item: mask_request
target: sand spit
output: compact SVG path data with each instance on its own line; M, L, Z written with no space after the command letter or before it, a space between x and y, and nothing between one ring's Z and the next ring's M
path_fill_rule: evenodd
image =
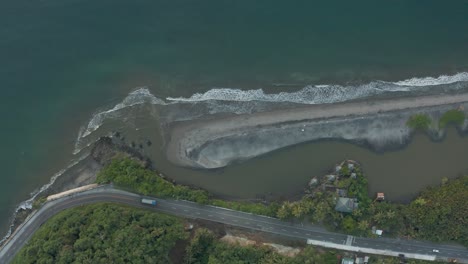
M331 104L313 105L302 106L297 108L231 116L220 117L209 120L198 120L176 123L172 125L169 132L170 138L166 146L166 152L169 160L180 166L202 168L217 168L225 166L233 162L254 157L284 147L308 141L329 138L350 140L362 142L369 144L376 149L381 149L393 144L404 144L408 139L411 131L405 125L407 118L416 112L424 112L437 118L444 111L462 106L467 110L468 92L459 94L448 94L360 101Z

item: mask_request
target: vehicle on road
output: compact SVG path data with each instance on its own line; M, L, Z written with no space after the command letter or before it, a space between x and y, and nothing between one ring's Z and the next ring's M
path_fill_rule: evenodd
M143 198L142 200L141 198L141 203L151 205L156 206L157 204L156 200L148 199Z
M439 250L437 249L433 249L434 254L435 253L439 253Z

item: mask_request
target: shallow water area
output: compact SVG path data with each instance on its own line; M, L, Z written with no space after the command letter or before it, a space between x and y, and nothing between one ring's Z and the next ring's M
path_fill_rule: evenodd
M414 136L410 144L402 149L383 153L376 153L364 147L357 146L351 143L330 141L306 143L280 150L254 159L213 171L194 171L178 168L159 160L160 169L170 177L183 183L196 185L218 194L240 198L244 198L293 196L303 191L312 177L323 175L333 170L335 164L344 159L352 159L361 163L365 174L369 181L369 195L373 196L377 192L384 192L387 198L392 201L407 202L414 197L424 188L430 185L438 185L443 177L453 178L468 173L468 166L465 161L468 156L468 138L460 136L454 128L448 130L446 138L441 142L433 142L425 134L418 134Z
M141 142L143 150L154 158L156 166L180 181L199 185L219 194L249 197L261 193L287 194L296 192L312 174L324 172L343 156L348 145L313 143L310 152L304 151L303 163L297 163L303 146L292 147L217 171L200 171L177 168L165 161L157 131L161 122L205 117L206 114L246 113L271 109L267 102L288 99L281 107L289 107L293 104L350 99L402 87L388 86L388 82L405 81L402 85L431 83L441 75L451 76L468 71L467 26L467 4L462 1L447 3L436 0L424 1L424 9L419 1L386 2L298 1L293 4L285 1L240 1L223 0L196 2L182 1L64 0L31 1L17 0L0 2L0 57L3 63L0 73L0 110L2 114L0 162L2 166L0 181L0 232L7 229L9 219L19 204L80 156L71 154L89 145L100 136L121 130L128 144ZM82 140L76 138L85 133L90 119L95 113L110 110L131 92L144 85L158 98L210 99L196 104L187 102L185 110L177 111L177 105L161 107L155 105L139 113L136 121L124 111L110 113L96 131L91 125L90 134ZM248 102L232 103L230 96L243 100L264 100L254 105ZM150 147L144 144L148 137L154 142ZM285 166L287 162L304 168ZM239 91L254 90L240 95ZM175 100L165 100L167 105ZM420 86L421 92L428 87ZM457 84L447 85L456 88Z
M335 164L345 159L353 159L362 164L364 172L369 181L369 195L373 196L377 192L384 192L390 201L407 202L414 197L425 187L439 184L443 177L453 178L468 172L468 167L465 161L468 156L468 137L460 135L454 127L448 127L445 137L441 142L433 142L426 134L416 133L409 144L396 150L381 153L377 153L365 147L340 140L330 140L306 143L285 148L248 160L239 162L223 168L211 170L182 168L174 165L166 159L163 140L160 134L160 122L154 117L158 111L159 105L146 106L132 108L131 115L127 115L126 123L132 125L125 127L118 121L114 121L107 124L105 129L96 131L96 135L114 127L120 129L120 139L140 150L151 158L156 169L177 182L200 187L220 196L237 199L274 198L297 196L302 193L310 179L315 176L321 176L333 170ZM147 111L156 113L150 118L146 115ZM147 145L148 140L152 141L151 146Z

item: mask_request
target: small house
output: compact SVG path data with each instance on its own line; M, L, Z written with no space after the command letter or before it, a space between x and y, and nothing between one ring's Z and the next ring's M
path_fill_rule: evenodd
M383 230L376 229L375 227L372 227L372 233L376 235L381 236L383 234Z
M364 259L364 264L370 263L369 262L369 256L365 256Z
M348 257L344 258L343 258L341 262L341 264L354 264L354 259L350 258L346 258Z
M357 264L364 264L364 257L356 257L355 262Z
M358 208L358 204L354 199L350 198L349 198L342 197L338 198L335 208L335 210L340 212L349 213L353 212L354 210Z
M384 193L382 192L381 192L377 193L377 195L376 200L379 201L383 201L385 198Z

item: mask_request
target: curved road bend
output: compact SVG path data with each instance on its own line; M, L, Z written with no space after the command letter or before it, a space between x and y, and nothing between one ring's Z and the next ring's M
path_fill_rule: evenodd
M440 252L438 256L447 258L468 259L468 249L455 245L443 245L426 242L381 238L376 239L352 237L342 234L329 232L317 226L297 224L281 221L277 219L210 206L202 205L186 201L157 199L158 203L155 207L140 203L141 196L136 194L114 189L110 185L101 187L58 199L47 203L22 226L0 250L0 263L9 263L18 252L32 236L37 229L52 216L65 209L98 202L113 202L147 209L188 218L196 218L269 233L301 239L311 239L338 244L343 244L365 248L390 250L398 252L434 255L432 250L437 248Z

